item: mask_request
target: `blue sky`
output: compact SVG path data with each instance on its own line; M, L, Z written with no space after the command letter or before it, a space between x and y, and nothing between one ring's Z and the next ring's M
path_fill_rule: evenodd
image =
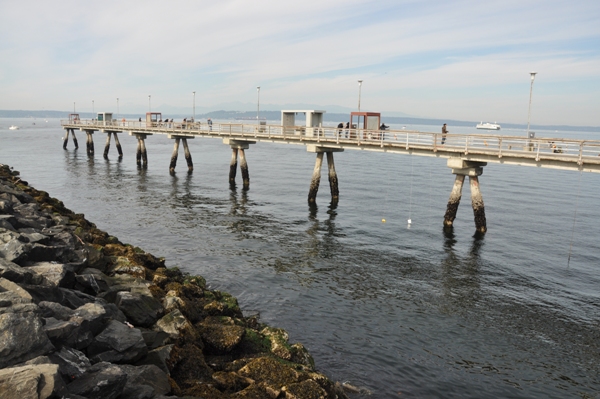
M429 1L306 0L299 2L260 0L186 1L60 1L0 0L0 109L32 109L72 110L74 101L80 112L98 111L116 111L118 97L120 113L146 112L150 94L152 109L182 113L191 112L195 90L196 113L220 109L253 110L256 106L259 85L261 109L277 110L288 104L305 104L332 111L334 105L355 110L358 102L358 79L362 79L361 109L421 117L527 123L531 71L539 72L534 83L531 117L532 124L600 125L600 1L575 0Z

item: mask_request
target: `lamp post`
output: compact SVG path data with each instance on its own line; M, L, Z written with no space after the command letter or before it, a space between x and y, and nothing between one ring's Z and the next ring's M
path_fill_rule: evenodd
M529 107L528 117L527 130L527 136L529 139L530 121L531 108L532 94L532 90L535 78L535 74L536 76L537 72L530 72L531 78L530 90Z
M360 112L361 93L361 88L363 80L358 80L359 89L358 106L358 111Z
M118 118L120 113L119 110L119 98L115 99L117 100L117 118Z
M257 121L259 121L259 107L260 91L260 86L257 86Z
M149 112L151 112L151 95L148 96L149 100Z
M92 100L92 115L94 118L95 113L94 100Z
M74 102L73 101L74 106L73 110L74 109L73 113L76 113L76 103Z
M194 123L195 121L195 93L197 92L193 91L193 117L192 119Z

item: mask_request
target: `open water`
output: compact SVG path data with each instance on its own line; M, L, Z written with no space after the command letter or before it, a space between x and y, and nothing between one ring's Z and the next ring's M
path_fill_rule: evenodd
M262 321L289 331L291 342L302 342L315 358L318 369L333 378L362 388L376 398L592 398L600 397L600 174L584 173L491 164L485 167L480 183L487 214L488 232L483 239L473 238L474 226L467 182L452 236L443 233L442 220L454 178L443 159L352 151L334 154L341 192L338 207L331 207L325 164L316 209L308 208L307 195L315 158L301 146L259 143L246 150L251 180L250 191L229 188L228 175L231 150L219 140L198 138L189 141L195 169L189 176L181 148L175 177L167 172L174 142L161 135L147 138L149 168L140 171L135 164L136 139L123 134L119 136L125 155L120 162L113 141L108 160L101 158L106 135L95 133L96 156L87 158L84 133L76 132L80 148L61 149L63 132L57 119L0 119L0 162L13 166L32 186L48 192L113 236L167 259L167 265L205 276L210 286L236 295L245 314L259 313ZM537 136L597 138L592 132L537 132ZM438 131L440 126L407 126L422 131ZM449 128L453 133L477 132L474 128ZM22 126L18 131L7 130L12 123ZM523 130L500 132L504 134L524 134Z

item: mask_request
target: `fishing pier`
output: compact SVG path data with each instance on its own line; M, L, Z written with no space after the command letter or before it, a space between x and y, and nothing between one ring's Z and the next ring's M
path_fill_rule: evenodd
M282 111L282 125L268 125L263 121L248 123L176 122L168 120L162 121L160 113L148 113L145 121L114 120L109 113L98 113L98 119L83 120L76 114L72 114L69 119L60 122L66 132L62 147L66 149L70 133L77 149L75 130L86 132L87 155L94 156L93 134L97 132L107 134L103 156L107 159L112 135L120 158L123 154L118 137L118 133L127 133L138 140L136 160L139 167L147 167L148 159L145 140L152 135L164 135L175 141L169 169L174 174L180 145L182 143L189 174L194 170L188 140L198 137L217 138L232 149L229 178L230 183L235 182L237 167L239 160L244 188L249 188L249 172L245 151L258 142L301 145L309 152L317 154L308 195L309 203L315 203L320 183L323 158L326 153L331 196L333 202L339 199L338 181L333 154L347 150L372 151L442 158L447 158L447 165L456 177L450 196L443 222L445 227L452 227L460 201L465 177L469 177L476 232L485 233L487 229L483 199L479 186L479 177L488 163L493 163L600 173L600 140L581 140L550 138L535 138L486 134L448 134L424 132L409 130L380 130L380 117L377 113L355 112L351 113L351 122L344 127L323 127L322 118L325 111L309 110ZM298 114L306 118L306 123L297 126L294 119Z

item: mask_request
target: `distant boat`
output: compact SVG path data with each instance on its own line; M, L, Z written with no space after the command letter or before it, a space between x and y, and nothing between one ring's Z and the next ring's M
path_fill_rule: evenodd
M11 125L9 128L9 130L18 130L19 128L19 127L15 125Z
M478 129L493 130L500 130L501 128L501 126L500 125L496 123L492 123L486 122L484 123L482 122L476 125L477 130Z

